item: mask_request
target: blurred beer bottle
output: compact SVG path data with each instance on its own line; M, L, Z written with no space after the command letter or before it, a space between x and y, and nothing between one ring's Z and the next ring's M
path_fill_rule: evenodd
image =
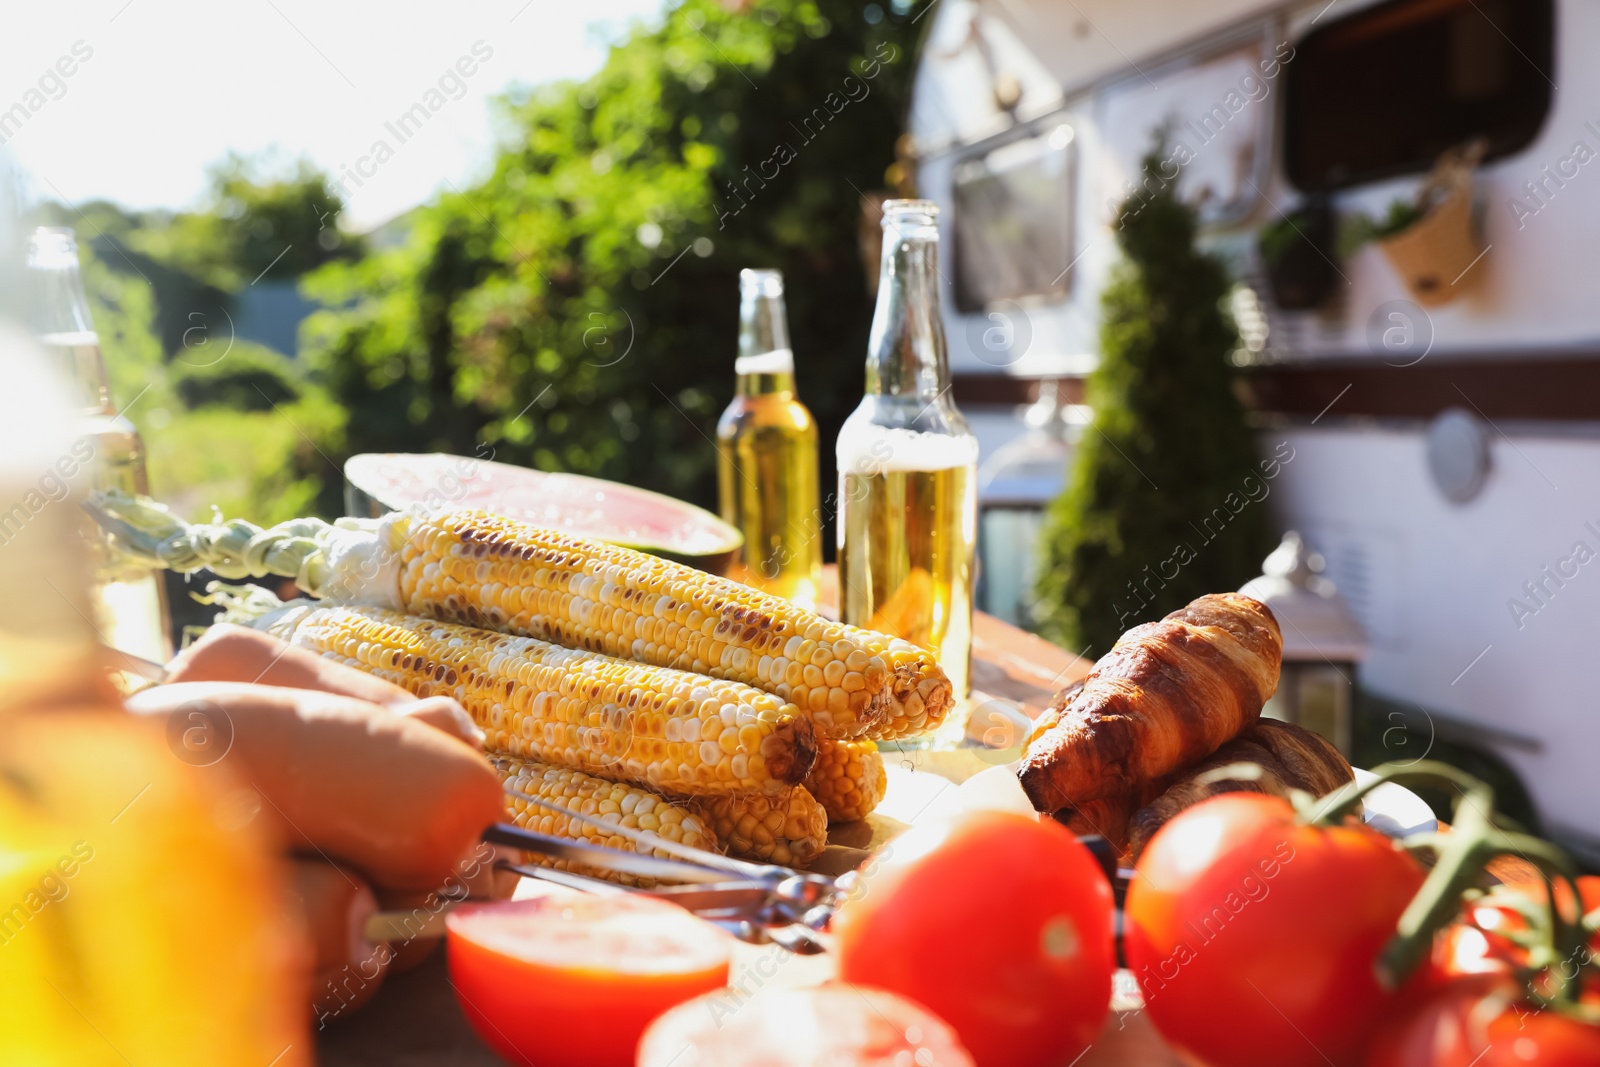
M793 356L789 341L780 271L746 269L741 272L741 308L736 395L719 420L717 431L720 511L723 519L739 529L745 540L729 576L754 587L781 596L809 608L815 608L821 573L820 514L816 425L809 411L796 397Z
M118 411L112 397L99 344L81 278L76 240L70 228L41 227L34 232L28 249L29 303L39 340L74 388L78 410L77 439L70 450L58 459L58 483L87 477L86 491L112 489L148 495L144 442L131 422ZM165 662L173 654L169 619L160 573L126 559L91 519L84 518L79 534L90 543L93 562L91 597L94 623L103 641L113 647L156 662Z
M29 337L0 318L0 510L8 518L0 533L0 793L0 1064L75 1067L266 1065L304 1067L310 1064L303 951L284 911L275 848L252 813L261 800L234 781L224 757L229 725L200 713L213 745L193 745L195 723L139 719L123 710L106 680L107 662L91 631L88 573L77 498L54 492L62 457L73 455L78 405ZM16 280L0 263L0 283Z
M960 698L968 692L971 654L978 444L950 397L951 383L939 297L937 205L925 200L891 200L884 203L881 269L867 359L865 397L840 430L836 450L840 481L838 539L842 616L845 622L902 637L935 653Z

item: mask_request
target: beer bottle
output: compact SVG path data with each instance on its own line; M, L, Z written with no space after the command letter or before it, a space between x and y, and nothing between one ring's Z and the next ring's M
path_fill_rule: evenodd
M843 621L901 637L935 653L960 698L968 692L971 654L978 444L950 396L951 381L939 298L937 205L925 200L889 200L884 206L880 278L868 349L865 396L841 429L836 446L840 480L838 544Z
M131 494L148 494L144 443L134 425L115 408L81 278L75 237L71 228L41 227L34 232L27 252L31 310L40 341L75 390L79 407L76 442L62 461L73 468L85 491L116 489ZM163 662L173 653L162 578L155 570L124 558L91 519L83 518L83 536L89 541L94 567L91 592L95 627L105 644L148 660ZM78 466L86 467L86 477L77 473Z
M745 541L729 575L753 587L779 595L808 608L815 608L821 570L820 516L816 425L809 411L796 397L793 357L789 342L780 271L746 269L741 272L741 306L736 395L718 422L719 492L721 517L742 532Z

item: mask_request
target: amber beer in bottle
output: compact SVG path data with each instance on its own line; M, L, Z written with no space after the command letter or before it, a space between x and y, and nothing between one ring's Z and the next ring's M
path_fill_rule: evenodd
M978 444L950 397L950 376L939 300L937 205L923 200L890 200L884 205L882 257L876 307L870 334L864 399L843 425L836 445L840 484L838 538L842 615L845 622L900 636L935 653L960 698L968 692L971 653Z
M77 245L71 228L42 227L34 232L28 251L31 310L42 346L54 359L59 373L74 386L80 408L73 453L63 460L80 461L87 470L86 489L115 490L131 494L148 494L144 443L134 425L118 411L111 396L97 334L93 325L79 270ZM124 558L91 519L84 517L81 525L94 562L92 597L95 627L102 640L110 646L155 662L163 662L173 653L161 575L148 566Z
M719 493L721 517L741 531L745 541L729 575L756 588L782 596L811 609L816 603L821 571L820 516L816 425L809 411L796 397L793 358L788 337L781 272L747 269L741 272L741 307L736 396L718 421Z

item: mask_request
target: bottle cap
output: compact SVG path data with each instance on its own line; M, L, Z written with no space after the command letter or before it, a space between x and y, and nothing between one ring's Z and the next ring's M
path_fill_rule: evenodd
M741 297L781 297L784 293L782 271L767 269L747 269L741 270L740 278Z
M936 227L940 209L934 201L923 199L895 199L884 202L882 225L885 229L912 226Z

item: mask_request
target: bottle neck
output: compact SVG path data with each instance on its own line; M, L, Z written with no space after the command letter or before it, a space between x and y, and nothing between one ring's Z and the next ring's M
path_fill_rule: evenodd
M40 336L40 343L55 363L58 373L67 380L81 406L81 414L88 416L118 414L111 396L108 379L97 336L93 331L76 333L48 333Z
M75 242L51 238L35 248L29 267L33 324L41 343L57 365L57 372L70 383L87 414L115 414L108 380L79 267Z
M936 226L923 222L900 223L886 218L877 300L870 334L866 372L867 395L911 397L931 404L947 393L950 381L938 286Z
M742 397L773 395L792 396L794 392L793 358L788 336L785 307L782 293L746 291L742 295L738 357L736 361L737 393Z

